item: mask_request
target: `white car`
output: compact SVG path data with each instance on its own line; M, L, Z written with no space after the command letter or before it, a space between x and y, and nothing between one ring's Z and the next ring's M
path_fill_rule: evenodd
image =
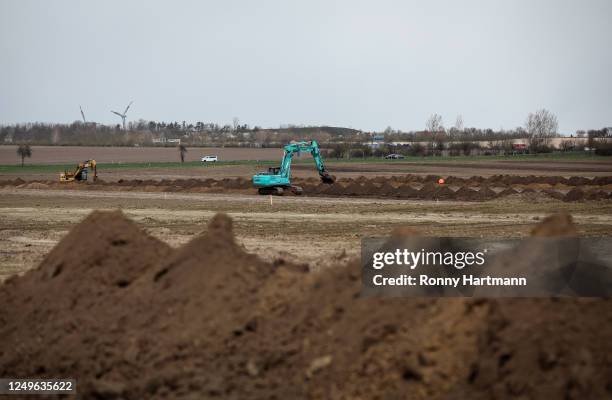
M214 155L210 155L212 156L205 156L201 158L201 162L217 162L218 160L218 156Z

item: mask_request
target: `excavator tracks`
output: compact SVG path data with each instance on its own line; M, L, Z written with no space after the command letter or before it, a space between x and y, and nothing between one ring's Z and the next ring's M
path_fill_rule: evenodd
M273 195L282 196L287 193L291 193L295 195L302 195L303 191L302 187L293 185L289 187L265 187L257 189L260 195Z

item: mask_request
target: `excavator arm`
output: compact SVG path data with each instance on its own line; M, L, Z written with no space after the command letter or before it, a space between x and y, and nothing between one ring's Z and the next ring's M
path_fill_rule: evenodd
M312 141L313 145L311 147L311 154L314 160L321 179L323 183L333 184L335 180L327 171L324 165L319 149L318 145L316 141Z
M304 142L292 143L284 147L285 152L281 164L281 175L290 178L291 162L295 153L308 152L311 154L317 169L322 180L327 183L333 183L333 179L326 170L319 149L318 143L315 140L310 142Z

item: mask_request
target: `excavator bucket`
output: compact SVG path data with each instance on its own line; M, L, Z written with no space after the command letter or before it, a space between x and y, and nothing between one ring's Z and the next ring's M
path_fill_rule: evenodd
M326 172L327 171L319 173L322 182L326 184L333 184L335 181L335 177Z

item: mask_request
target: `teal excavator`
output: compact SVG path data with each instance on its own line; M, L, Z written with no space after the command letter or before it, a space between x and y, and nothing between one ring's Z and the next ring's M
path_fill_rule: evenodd
M315 140L311 141L292 142L284 147L284 155L280 167L273 167L268 169L268 172L259 173L253 176L253 184L258 189L258 193L264 195L268 194L275 195L282 195L288 190L295 194L302 195L302 188L291 184L291 165L293 157L296 153L307 152L311 154L322 182L328 184L333 184L335 180L326 170L320 153L318 144Z

